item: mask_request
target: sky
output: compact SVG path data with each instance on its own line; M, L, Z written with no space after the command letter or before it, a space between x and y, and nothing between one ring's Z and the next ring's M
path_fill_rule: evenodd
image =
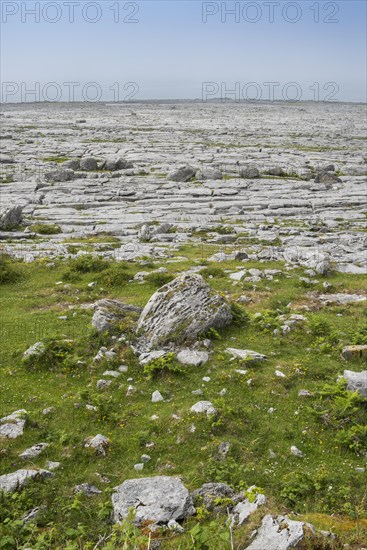
M366 4L364 0L323 1L319 0L290 2L283 0L208 2L197 0L152 0L138 1L102 0L12 1L0 0L1 14L1 47L0 70L2 102L37 101L120 101L154 99L198 99L203 101L218 98L233 100L265 100L366 101Z

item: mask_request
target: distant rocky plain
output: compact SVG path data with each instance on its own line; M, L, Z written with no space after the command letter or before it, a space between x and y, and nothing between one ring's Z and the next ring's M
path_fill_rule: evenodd
M242 250L252 259L282 260L311 267L330 261L337 271L359 274L367 269L366 194L367 155L365 145L365 105L340 103L249 103L219 102L206 103L188 102L103 104L99 103L51 103L1 105L0 244L2 250L28 262L41 257L71 256L65 241L71 238L76 242L88 236L110 234L121 241L110 250L99 242L95 246L96 253L121 259L173 257L183 244L199 244L211 254L211 245L217 245L217 259ZM49 225L55 228L53 234L37 233L39 226Z

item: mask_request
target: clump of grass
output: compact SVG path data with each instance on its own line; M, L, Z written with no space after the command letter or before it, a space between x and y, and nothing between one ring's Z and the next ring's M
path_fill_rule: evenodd
M170 373L182 374L185 372L185 368L178 364L175 358L175 353L168 353L166 356L156 359L145 365L143 371L146 376L150 379L159 377L163 378L165 374Z
M43 158L43 161L46 162L51 162L62 163L70 159L68 158L70 157L58 156L49 156L51 157L47 157Z
M73 347L73 342L70 340L65 340L47 339L43 342L44 346L41 352L30 355L27 357L23 358L23 364L31 370L48 370L52 371L57 370L63 367L69 366L69 354Z
M221 235L229 235L234 233L234 229L232 228L234 227L221 225L214 228L213 231Z
M233 318L233 321L232 321L235 326L245 326L249 324L250 322L250 316L244 308L235 303L232 303L231 306Z
M210 277L217 278L222 278L226 277L226 275L224 271L220 268L216 267L206 267L206 268L200 271L200 275L201 275L206 279Z
M110 262L104 259L94 256L90 254L85 254L87 255L82 255L74 259L70 260L69 265L70 271L78 273L95 273L104 271L110 267Z
M5 254L0 254L0 284L18 283L24 276L23 272L10 256Z
M30 226L30 230L34 232L39 234L46 235L58 234L62 232L60 227L59 225L45 224L40 223Z
M126 285L132 278L131 274L127 271L128 267L123 261L122 263L115 264L108 268L104 270L98 275L97 279L100 284L107 287L121 287Z
M145 281L146 281L156 287L159 288L170 282L174 279L174 275L167 273L162 273L156 272L158 273L151 273L145 277Z

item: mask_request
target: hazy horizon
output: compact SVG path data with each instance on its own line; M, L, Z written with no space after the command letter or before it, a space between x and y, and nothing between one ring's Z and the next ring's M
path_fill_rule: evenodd
M97 2L80 1L28 2L5 1L1 2L1 102L6 103L61 101L120 102L132 100L206 100L228 96L235 101L246 100L333 101L366 103L366 3L354 0L331 2L285 2L257 2L145 1L130 2L109 0Z

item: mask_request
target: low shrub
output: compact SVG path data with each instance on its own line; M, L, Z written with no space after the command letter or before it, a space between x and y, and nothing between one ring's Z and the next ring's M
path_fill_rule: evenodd
M110 267L110 262L102 258L97 257L90 254L86 254L78 257L69 261L69 267L70 271L79 273L83 273L100 272Z

